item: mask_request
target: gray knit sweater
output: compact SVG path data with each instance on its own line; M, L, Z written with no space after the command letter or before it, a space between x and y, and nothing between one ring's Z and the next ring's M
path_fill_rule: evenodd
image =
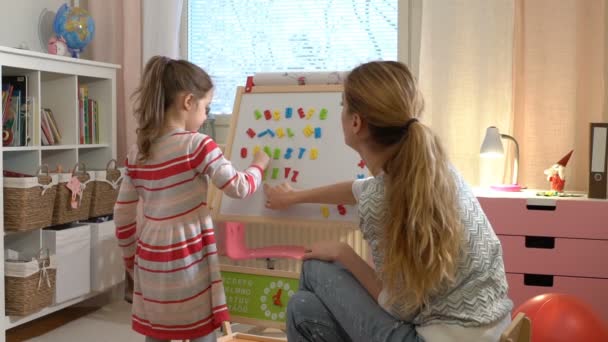
M462 222L465 229L463 237L464 243L454 285L432 298L429 305L414 315L409 315L399 312L396 305L389 309L385 305L387 294L385 288L380 295L379 303L389 312L399 319L421 326L432 324L456 324L467 327L486 325L500 320L510 313L513 305L507 296L508 287L503 262L501 245L479 203L470 188L458 172L452 170L458 189L458 199ZM380 269L383 263L383 253L379 246L383 230L382 220L387 214L385 204L385 185L383 175L356 181L353 185L353 192L358 201L360 227L371 248L376 269Z

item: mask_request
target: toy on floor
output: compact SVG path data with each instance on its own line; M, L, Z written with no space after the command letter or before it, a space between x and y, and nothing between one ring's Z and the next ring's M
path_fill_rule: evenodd
M522 311L531 321L532 337L531 342L543 342L547 341L555 342L578 341L608 341L608 328L599 316L593 311L589 305L573 296L565 294L551 293L537 296L528 300L517 308L513 313L513 318Z

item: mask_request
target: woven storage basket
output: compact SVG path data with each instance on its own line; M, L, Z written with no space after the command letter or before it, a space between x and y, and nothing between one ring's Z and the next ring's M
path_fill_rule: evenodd
M48 171L48 165L44 165L39 170L38 177L27 177L19 178L5 177L3 182L4 210L4 230L24 231L43 228L51 225L52 221L54 204L56 196L58 176L49 176ZM46 175L40 172L46 168Z
M92 218L111 215L119 192L122 181L122 173L116 166L116 160L112 159L108 163L105 171L95 171L95 179L91 183L93 186L93 192L89 216Z
M88 220L89 216L90 207L93 189L91 182L94 178L94 174L86 171L86 167L83 163L79 163L74 168L72 173L63 173L59 174L56 198L54 206L52 225L58 225L78 221ZM81 183L81 187L82 191L81 196L78 202L78 208L71 208L72 191L66 186L72 177L76 177Z
M55 292L56 276L56 269L54 256L41 259L37 259L27 262L21 262L5 261L5 307L6 315L25 316L36 312L52 304Z

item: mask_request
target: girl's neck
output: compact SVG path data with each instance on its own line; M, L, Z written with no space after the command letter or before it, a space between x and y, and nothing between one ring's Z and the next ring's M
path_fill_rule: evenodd
M167 119L166 120L165 124L162 131L162 135L163 135L167 134L176 130L185 130L186 125L184 120L179 120L178 117L179 115L173 111L172 110L168 110L165 114Z

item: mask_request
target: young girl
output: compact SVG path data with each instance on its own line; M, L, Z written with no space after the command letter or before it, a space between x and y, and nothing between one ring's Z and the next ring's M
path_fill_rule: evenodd
M256 154L250 167L243 172L237 172L210 137L197 132L207 117L209 105L213 96L212 81L206 72L189 62L157 56L152 58L146 65L140 86L136 92L137 146L129 152L126 163L127 173L123 181L114 211L116 234L123 251L126 267L134 280L132 319L133 329L146 336L146 341L168 341L172 339L189 339L193 341L216 341L214 331L228 316L212 222L207 204L208 181L232 197L243 198L255 192L260 185L263 171L267 166L269 158L263 153ZM136 207L142 199L144 222L136 222Z
M266 188L267 207L278 209L301 203L358 204L361 229L372 250L375 271L346 244L322 241L312 246L304 258L299 290L288 304L288 337L293 341L498 341L500 334L509 325L512 303L507 297L507 286L500 244L472 191L448 161L446 154L437 137L417 119L421 114L423 102L412 75L405 65L397 62L371 62L355 68L346 79L344 87L342 121L345 143L360 154L373 176L367 179L347 182L309 190L295 191L287 185Z

